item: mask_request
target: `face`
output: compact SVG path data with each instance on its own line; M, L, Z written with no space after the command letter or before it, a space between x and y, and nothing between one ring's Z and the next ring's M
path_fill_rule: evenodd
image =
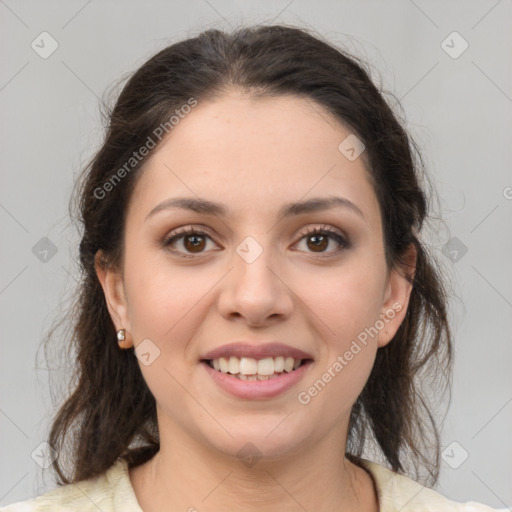
M148 161L133 193L126 218L124 263L121 272L97 270L116 329L126 328L127 343L133 343L138 354L140 369L157 402L161 443L180 437L202 447L234 455L249 441L265 455L285 455L330 438L344 444L350 411L370 373L378 349L390 341L405 315L410 289L406 280L386 267L379 205L362 158L348 159L337 147L351 132L310 101L293 96L256 100L235 91L219 99L196 106L175 128ZM189 209L186 203L171 205L178 197L218 204L217 210ZM251 374L273 372L272 378L240 378L225 374L226 370ZM321 200L302 208L289 204L340 197L320 208ZM286 357L293 357L294 371L285 371Z

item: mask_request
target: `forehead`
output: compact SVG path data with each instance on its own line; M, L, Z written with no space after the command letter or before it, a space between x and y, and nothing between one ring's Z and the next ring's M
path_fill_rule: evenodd
M339 122L321 106L309 99L293 96L256 98L235 91L212 101L200 103L178 122L146 163L141 177L136 187L135 202L148 213L157 203L173 196L195 196L229 205L229 210L240 214L253 210L261 214L263 209L277 211L282 204L324 195L342 195L366 210L378 207L362 156L354 160L348 159L338 146L351 134L350 129Z

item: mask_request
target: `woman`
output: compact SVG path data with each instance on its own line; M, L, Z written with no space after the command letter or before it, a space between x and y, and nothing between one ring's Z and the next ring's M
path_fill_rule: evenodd
M69 471L64 468L61 456L53 463L61 488L1 510L177 511L257 510L358 511L485 511L491 508L474 503L458 504L405 476L427 471L430 486L437 480L440 465L438 428L418 387L420 375L448 377L451 364L451 341L443 282L419 237L427 212L427 199L419 184L420 160L416 159L412 142L360 64L351 57L302 29L280 26L242 28L229 35L214 29L166 48L143 65L126 84L110 116L104 143L80 183L79 207L84 230L79 252L83 275L76 318L77 386L53 422L48 443L61 455L65 439L71 438ZM363 458L363 448L379 449L383 465Z

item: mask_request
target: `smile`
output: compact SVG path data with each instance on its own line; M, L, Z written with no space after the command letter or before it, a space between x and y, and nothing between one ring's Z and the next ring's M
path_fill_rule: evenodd
M266 380L276 378L285 373L290 373L298 368L306 361L304 360L281 356L264 358L259 360L248 357L236 357L232 356L228 358L224 357L207 361L208 365L215 370L222 373L231 375L241 380L247 380L251 381L258 380Z
M284 393L295 385L302 379L313 363L313 359L299 359L281 356L258 359L232 356L209 360L202 360L201 365L219 388L230 395L239 398L251 400L272 398Z

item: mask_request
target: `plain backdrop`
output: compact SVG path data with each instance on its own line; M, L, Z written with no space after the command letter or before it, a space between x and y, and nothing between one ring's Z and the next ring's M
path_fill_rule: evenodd
M64 311L75 285L78 238L68 216L68 203L75 178L98 146L102 132L98 103L112 84L165 46L209 28L227 30L244 23L285 23L315 29L326 38L370 62L376 83L400 99L407 126L420 147L429 173L437 187L439 212L446 224L434 223L427 239L445 266L454 286L450 313L455 336L455 363L453 393L442 436L444 455L438 491L457 501L477 500L497 508L512 507L512 322L512 235L511 112L512 108L511 1L363 1L291 0L260 2L235 0L139 1L29 1L1 0L0 5L0 43L2 63L0 71L1 143L0 224L1 228L0 305L1 310L0 501L2 505L35 496L56 486L41 465L48 426L55 408L50 391L49 375L39 343L57 315ZM66 368L59 368L53 372L65 389Z

